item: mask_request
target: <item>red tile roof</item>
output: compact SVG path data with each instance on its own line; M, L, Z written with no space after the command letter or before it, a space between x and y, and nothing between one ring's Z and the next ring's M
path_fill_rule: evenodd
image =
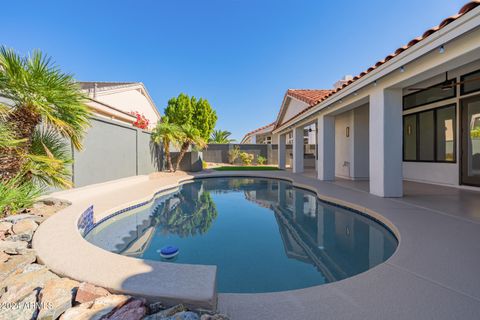
M316 105L321 102L335 94L351 84L379 67L421 41L427 38L431 35L447 26L447 25L461 17L475 8L480 5L480 0L475 0L466 4L461 8L457 14L449 17L445 19L438 25L425 31L422 35L418 37L413 39L405 45L397 49L391 54L385 57L384 59L377 62L369 68L353 78L353 79L348 81L340 87L331 91L320 99L317 103L306 108L284 123L288 123ZM278 124L274 127L277 128Z
M247 136L255 133L265 129L271 126L275 125L275 122L269 124L256 129L250 132L246 133L244 137L246 137Z
M325 90L305 89L290 89L287 91L287 95L293 97L306 103L310 106L313 106L317 104L326 96L332 92L334 90Z

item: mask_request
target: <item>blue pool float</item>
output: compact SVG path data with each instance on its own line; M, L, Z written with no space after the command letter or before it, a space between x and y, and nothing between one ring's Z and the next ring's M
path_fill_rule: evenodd
M178 255L179 251L179 248L172 246L169 245L169 246L162 247L160 251L160 255L161 257L166 259L170 259Z

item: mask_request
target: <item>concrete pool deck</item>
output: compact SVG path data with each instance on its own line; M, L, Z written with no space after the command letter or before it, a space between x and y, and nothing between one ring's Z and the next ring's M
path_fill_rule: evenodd
M156 191L177 186L179 182L197 177L228 176L258 176L290 180L294 185L316 191L320 198L340 203L374 216L392 229L399 239L398 249L391 258L384 263L359 275L341 281L299 290L259 294L218 294L217 310L235 319L478 319L480 314L480 279L478 275L480 262L480 192L422 184L406 183L405 198L389 199L369 195L362 183L355 184L349 181L323 182L305 175L294 174L285 171L245 172L209 172L189 175L183 174L157 174L150 178L143 176L54 194L55 197L71 201L72 205L46 221L38 229L33 243L40 259L55 272L80 280L89 282L119 291L151 297L170 295L172 303L179 299L184 299L194 305L215 307L215 266L194 266L190 268L176 264L178 272L174 272L174 283L161 281L163 272L173 272L165 269L165 263L140 260L110 253L92 245L82 238L76 226L76 221L85 208L93 204L97 221L111 212L151 198Z

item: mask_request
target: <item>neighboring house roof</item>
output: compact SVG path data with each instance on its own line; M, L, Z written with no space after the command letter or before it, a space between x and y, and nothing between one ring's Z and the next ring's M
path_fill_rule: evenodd
M145 86L142 82L106 82L86 81L78 82L82 90L86 91L89 99L95 104L91 106L95 109L100 106L102 113L106 113L109 114L111 110L111 115L117 117L120 112L129 116L131 111L138 111L136 110L123 110L126 108L124 107L115 106L110 103L107 103L100 98L103 95L105 95L123 92L131 90L137 90L146 98L158 121L161 117L155 104L149 94ZM134 122L135 118L133 115L133 121L128 116L129 119L122 115L121 117L129 122Z
M277 116L277 120L273 123L275 124L274 129L283 124L282 119L285 114L288 105L289 97L291 97L301 101L306 104L305 108L299 113L301 113L310 108L316 105L332 92L334 90L322 89L288 89L284 96L280 110ZM297 116L298 115L294 115L293 118L287 120L286 123Z
M342 90L364 76L391 60L405 51L412 47L419 42L427 38L436 32L442 29L454 21L458 19L475 8L480 5L480 0L476 0L468 3L463 6L456 15L451 16L441 21L440 24L434 27L427 30L420 36L415 38L410 41L405 45L397 49L392 53L387 56L383 59L377 62L366 70L355 76L350 80L346 81L343 85L338 88L332 90L313 105L311 105L300 112L291 118L284 123L290 122L316 105ZM276 128L281 124L277 122Z
M275 124L275 122L274 122L267 125L263 126L245 134L245 135L241 141L241 143L242 143L251 136L257 134L262 134L267 133L273 131Z

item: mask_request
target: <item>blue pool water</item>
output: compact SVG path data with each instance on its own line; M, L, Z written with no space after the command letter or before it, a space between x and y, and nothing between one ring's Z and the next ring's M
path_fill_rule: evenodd
M319 200L314 193L294 187L288 182L279 180L258 178L208 178L181 185L180 190L157 198L151 206L118 215L95 227L85 238L93 244L116 253L146 259L164 261L160 256L160 248L169 245L178 247L180 252L170 263L217 265L218 292L243 293L270 292L303 288L340 280L368 270L389 258L396 249L397 240L383 225L352 211L328 204Z

